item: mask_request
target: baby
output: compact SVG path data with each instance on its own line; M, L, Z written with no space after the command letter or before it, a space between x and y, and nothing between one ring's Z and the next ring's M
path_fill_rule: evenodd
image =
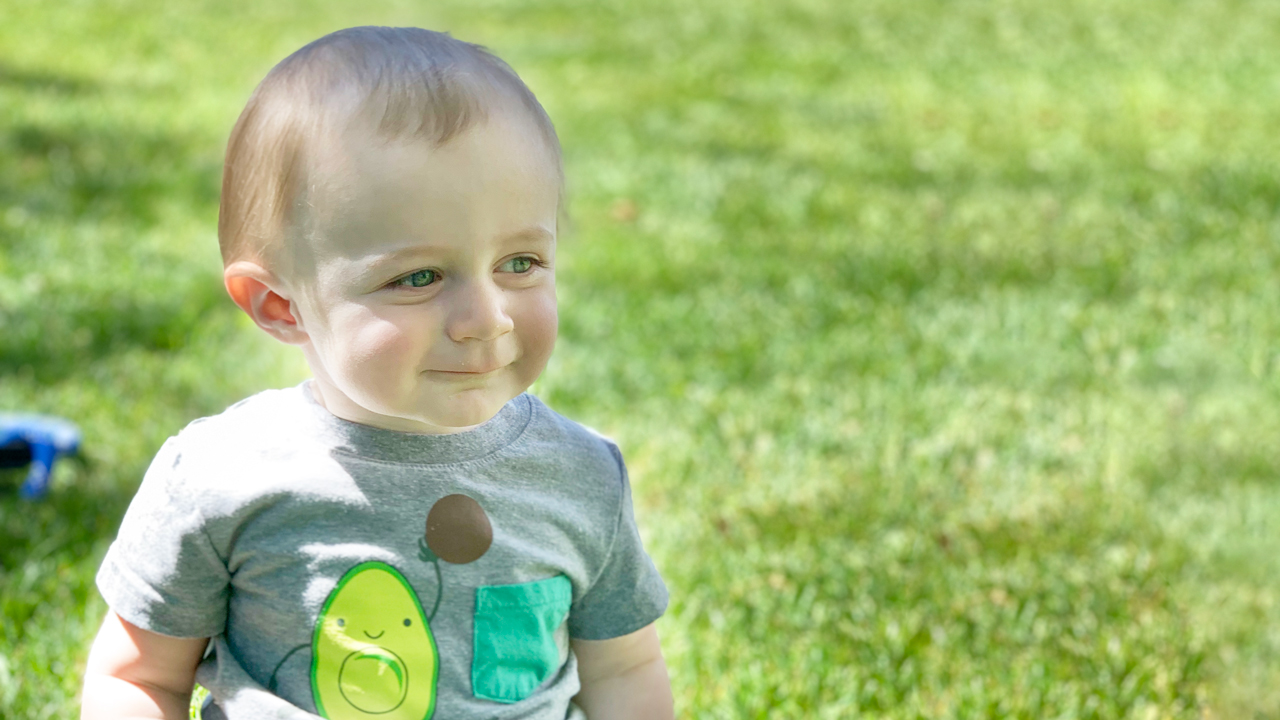
M506 64L477 46L421 29L364 27L335 32L286 57L260 84L230 134L218 222L226 288L237 305L271 336L302 349L314 378L294 388L261 393L187 427L160 448L97 575L110 609L91 651L84 685L82 718L186 718L194 681L210 690L205 719L326 718L337 720L672 718L672 695L654 624L667 607L667 590L638 538L625 468L615 444L558 415L525 392L544 369L556 339L555 251L562 184L560 150L553 126L535 97Z

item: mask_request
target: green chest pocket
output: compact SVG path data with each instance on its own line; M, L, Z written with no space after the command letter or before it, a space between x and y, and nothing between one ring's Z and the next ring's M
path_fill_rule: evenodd
M507 585L477 587L474 623L474 650L472 668L472 690L476 697L503 703L515 703L527 697L560 667L560 650L555 641L555 633L567 616L571 603L571 583L565 575L532 582Z

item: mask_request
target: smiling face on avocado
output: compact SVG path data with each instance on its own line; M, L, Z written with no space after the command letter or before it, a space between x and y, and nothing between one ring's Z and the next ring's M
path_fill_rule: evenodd
M434 711L439 654L421 606L409 584L396 569L382 562L365 562L348 571L328 597L316 625L313 641L312 681L313 696L320 715L331 720L426 720Z

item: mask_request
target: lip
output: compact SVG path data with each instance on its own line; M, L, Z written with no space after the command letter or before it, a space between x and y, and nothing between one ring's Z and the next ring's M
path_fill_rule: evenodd
M450 376L465 377L475 377L487 375L494 373L503 368L501 366L489 369L481 370L455 371L447 370L433 370L429 372Z

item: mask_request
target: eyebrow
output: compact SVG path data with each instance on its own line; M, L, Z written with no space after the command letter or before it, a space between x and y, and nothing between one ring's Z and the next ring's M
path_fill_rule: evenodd
M500 245L505 245L520 241L545 242L555 242L555 235L544 227L540 225L534 225L510 234L498 241Z

